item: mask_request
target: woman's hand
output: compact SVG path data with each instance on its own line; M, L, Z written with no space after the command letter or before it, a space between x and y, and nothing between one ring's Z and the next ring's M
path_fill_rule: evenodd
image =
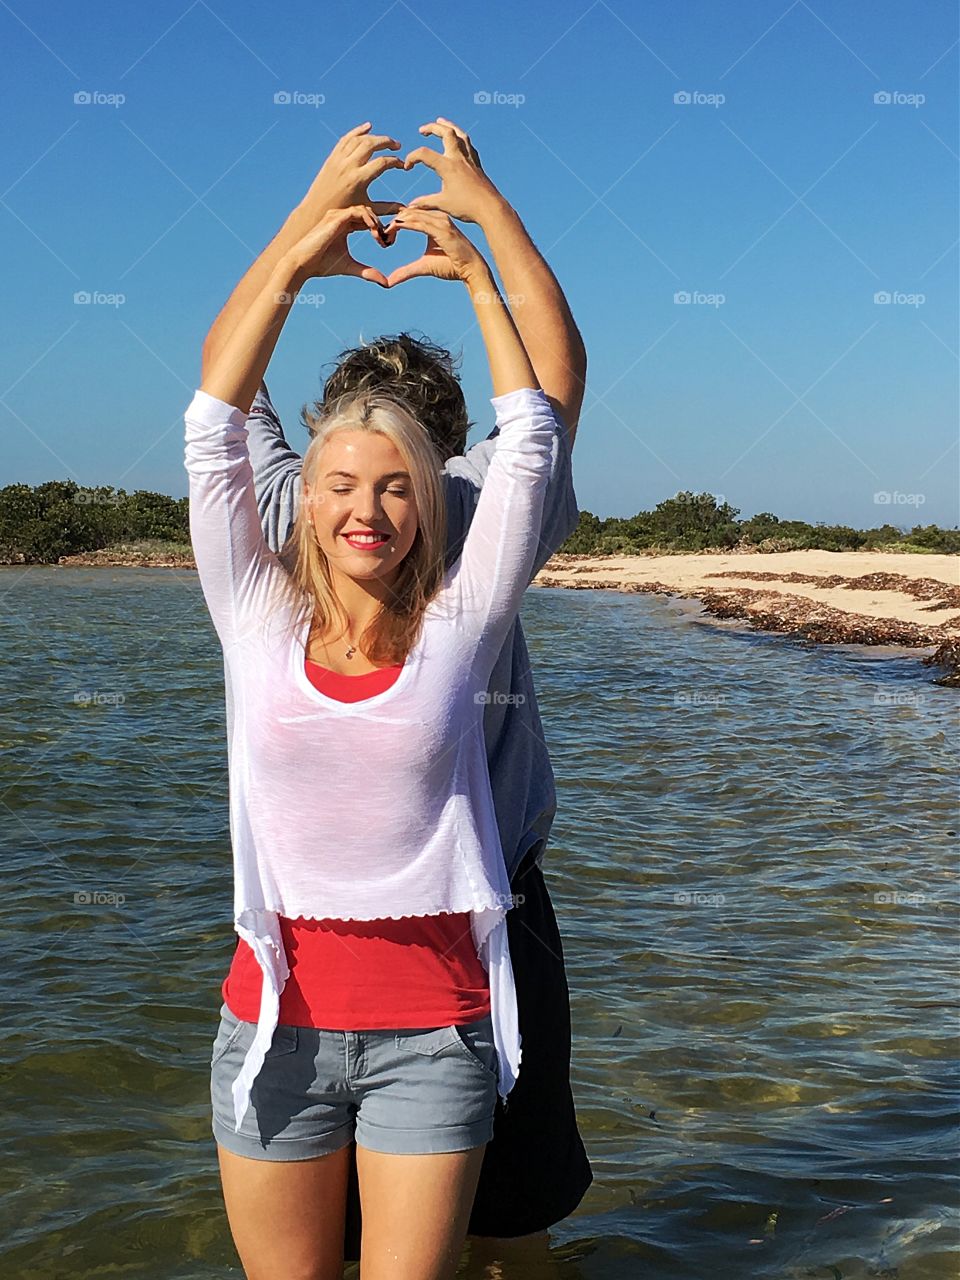
M393 245L398 231L403 229L421 232L427 236L427 249L421 257L394 270L387 279L387 286L392 287L414 277L431 276L441 279L467 281L479 272L489 275L489 268L484 258L472 243L455 225L448 214L409 207L401 210L386 229L384 244Z
M398 156L380 156L372 159L374 151L384 148L399 150L401 143L388 135L373 135L367 131L372 127L368 121L344 134L335 145L300 205L301 210L318 218L331 209L344 208L363 203L370 203L367 191L369 183L389 169L406 169L406 162ZM402 206L395 204L391 212Z
M301 281L314 277L355 276L388 288L388 280L379 270L354 260L347 247L347 235L367 228L378 244L384 243L381 237L387 234L377 216L378 212L390 212L392 207L388 207L377 201L371 205L354 205L347 208L331 209L320 218L316 225L291 248L286 258L292 263L296 280Z

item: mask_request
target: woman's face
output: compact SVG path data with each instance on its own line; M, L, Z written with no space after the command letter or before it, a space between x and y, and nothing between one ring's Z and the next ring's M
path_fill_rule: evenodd
M312 470L312 482L304 488L315 536L332 569L355 579L375 578L390 579L412 547L418 528L418 516L411 478L405 460L391 439L383 434L346 428L335 432L322 447Z

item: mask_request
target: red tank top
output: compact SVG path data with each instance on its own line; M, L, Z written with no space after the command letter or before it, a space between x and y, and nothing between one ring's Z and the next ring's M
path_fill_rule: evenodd
M476 954L468 913L445 913L440 915L366 921L279 919L290 972L280 997L279 1024L341 1030L374 1030L398 1027L421 1028L476 1021L490 1012L488 975ZM263 975L250 946L240 938L222 988L223 1000L237 1018L253 1022L258 1021ZM342 702L356 702L375 695L395 683L403 663L356 676L340 674L306 660L306 675L319 691Z

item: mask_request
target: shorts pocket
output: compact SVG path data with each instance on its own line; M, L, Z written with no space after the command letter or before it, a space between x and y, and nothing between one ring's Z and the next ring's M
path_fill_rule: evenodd
M221 1011L221 1024L212 1048L211 1067L215 1066L234 1047L242 1045L244 1053L252 1042L256 1032L256 1023L240 1020L224 1005ZM265 1055L265 1061L294 1052L298 1046L298 1027L280 1024L275 1028L271 1044Z
M395 1036L396 1047L405 1051L424 1056L434 1056L457 1042L454 1026L446 1026L422 1030L416 1029L398 1031Z
M499 1080L498 1058L493 1036L491 1018L488 1016L475 1022L453 1025L451 1029L456 1037L455 1043L458 1049L479 1066Z
M243 1033L245 1028L254 1025L235 1018L233 1014L222 1014L219 1028L212 1048L211 1059L211 1067L216 1065L219 1060L237 1043Z
M397 1048L414 1054L433 1057L441 1054L468 1059L473 1065L498 1078L497 1056L493 1038L491 1021L489 1015L475 1022L422 1030L406 1030L397 1032L395 1038Z

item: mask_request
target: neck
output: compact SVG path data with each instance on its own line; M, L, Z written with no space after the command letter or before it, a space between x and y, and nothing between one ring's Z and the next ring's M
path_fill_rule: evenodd
M333 570L332 581L335 593L349 621L349 634L355 641L378 613L382 604L391 598L391 585L396 579L396 572L391 573L388 578L355 579Z

